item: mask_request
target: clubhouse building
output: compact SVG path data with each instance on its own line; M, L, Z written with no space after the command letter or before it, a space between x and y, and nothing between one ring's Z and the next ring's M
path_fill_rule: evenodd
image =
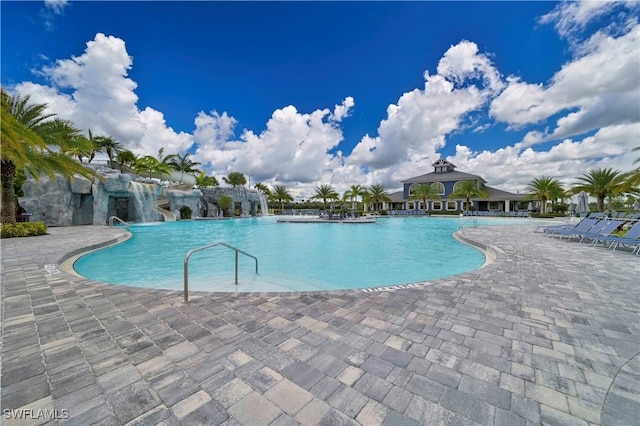
M479 212L490 212L496 214L508 214L509 212L526 211L529 203L525 198L526 194L515 194L492 187L486 186L486 181L480 176L455 170L455 165L443 159L439 160L432 164L434 168L433 172L411 178L403 181L403 190L389 194L391 201L382 206L391 214L417 214L429 211L434 213L443 212L460 212L466 210L466 199L448 199L449 195L455 191L457 185L464 181L472 180L488 194L487 198L471 197L469 209ZM428 200L426 206L422 200L410 199L410 195L414 186L423 183L434 185L441 200Z

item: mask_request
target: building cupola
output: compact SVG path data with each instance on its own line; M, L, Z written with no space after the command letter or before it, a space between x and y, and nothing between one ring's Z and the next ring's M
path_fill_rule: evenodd
M437 173L443 173L452 172L454 171L456 166L453 164L441 158L431 165L434 166L434 172Z

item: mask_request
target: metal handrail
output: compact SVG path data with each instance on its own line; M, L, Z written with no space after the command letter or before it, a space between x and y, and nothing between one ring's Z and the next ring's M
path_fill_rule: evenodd
M464 228L466 223L472 222L473 223L473 227L477 227L478 222L477 218L469 218L463 222L459 225L459 229L463 229Z
M238 285L238 253L244 254L246 256L253 258L255 261L255 272L258 276L258 259L254 256L243 251L224 242L217 242L212 244L194 249L188 252L185 257L184 264L184 301L188 303L188 262L191 255L197 252L217 246L221 245L234 250L235 254L235 285Z
M111 216L109 219L109 226L112 227L114 226L114 219L121 223L125 226L127 230L130 230L130 226L129 223L123 220L116 216Z

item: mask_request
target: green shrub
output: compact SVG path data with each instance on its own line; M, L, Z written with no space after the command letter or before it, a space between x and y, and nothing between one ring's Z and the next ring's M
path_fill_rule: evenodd
M183 206L179 209L180 213L180 218L183 219L191 219L192 215L192 210L190 207L186 206Z
M40 222L22 222L15 225L9 224L2 224L0 228L0 238L28 237L31 236L45 235L47 232L47 227L44 223Z

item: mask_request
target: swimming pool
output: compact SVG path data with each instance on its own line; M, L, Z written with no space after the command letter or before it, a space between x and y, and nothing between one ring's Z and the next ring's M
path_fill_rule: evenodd
M185 256L189 250L219 241L223 241L259 258L259 273L256 277L254 259L239 255L239 285L234 285L234 252L224 247L217 247L193 254L189 262L189 290L262 292L307 291L366 288L420 282L458 274L476 269L484 263L485 257L480 251L454 240L452 235L467 218L380 218L376 224L278 223L274 216L239 220L186 221L133 225L131 229L133 236L126 242L87 254L74 262L74 270L87 278L113 284L150 288L182 290L183 286L183 268ZM494 220L484 222L492 225L506 221Z

